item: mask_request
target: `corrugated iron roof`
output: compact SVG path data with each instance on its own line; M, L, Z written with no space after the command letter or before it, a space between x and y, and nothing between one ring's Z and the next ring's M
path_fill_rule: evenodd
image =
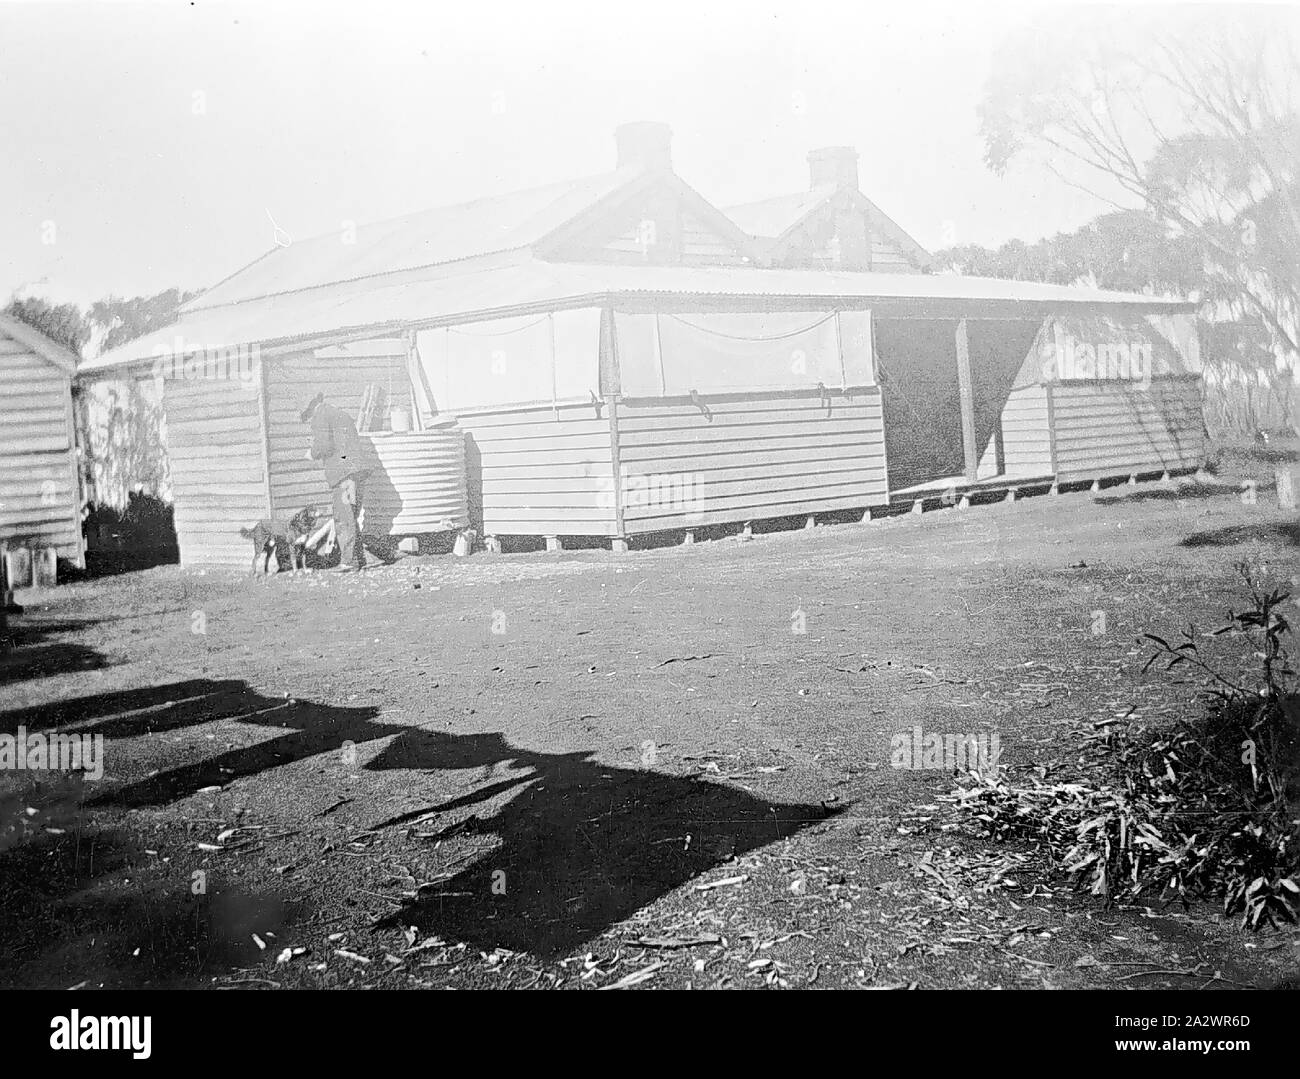
M266 345L326 334L373 328L376 336L399 332L414 321L453 317L466 312L491 312L558 300L563 292L531 262L423 280L384 285L373 279L329 285L278 296L262 297L226 306L185 312L177 323L142 336L81 365L82 373L104 370L167 356L258 344Z
M867 216L875 233L882 239L894 243L902 254L921 269L933 264L932 256L908 233L859 190L842 188L836 185L821 185L810 190L725 209L725 213L748 233L763 243L765 253L779 255L782 242L803 222L817 213L840 192L847 191L855 203Z
M422 324L470 321L550 307L613 303L632 297L779 299L785 304L807 300L810 308L874 301L962 301L1015 305L1065 306L1089 304L1135 306L1158 310L1191 310L1194 305L1171 299L1039 283L945 275L895 274L740 267L699 267L553 263L528 258L515 264L387 285L370 278L185 313L178 323L139 338L81 365L81 373L103 371L167 355L256 344L269 346L324 336L370 332L377 337Z
M620 188L646 175L640 168L626 168L614 172L434 209L382 222L357 226L354 237L342 230L277 247L184 305L182 311L192 311L372 276L421 268L531 246Z
M676 294L684 296L762 296L783 298L889 300L980 301L1053 305L1105 304L1193 310L1194 304L1172 298L1025 281L944 274L893 274L872 272L734 267L539 264L565 271L571 287L581 283L594 292L612 294Z
M51 340L39 331L18 319L8 315L0 314L0 335L8 336L69 375L78 367L78 356Z
M780 196L737 206L723 208L723 212L748 234L761 239L775 239L782 236L790 229L818 209L835 195L839 188L834 185L825 185L803 192Z

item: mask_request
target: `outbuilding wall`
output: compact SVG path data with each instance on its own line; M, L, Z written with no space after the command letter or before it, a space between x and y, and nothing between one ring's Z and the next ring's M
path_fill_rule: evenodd
M367 385L378 384L388 393L389 403L412 408L405 345L400 340L386 339L269 358L266 362L266 410L271 509L276 516L288 517L309 506L324 515L330 513L331 497L320 462L306 459L311 445L311 426L299 419L304 405L318 393L323 393L326 402L345 411L355 423Z
M77 469L70 374L0 327L0 546L11 541L54 548L59 556L81 566L85 564L81 528L81 502Z
M252 552L248 541L240 537L237 529L248 526L269 513L259 371L251 379L169 377L164 383L163 402L167 423L167 443L179 554L182 567L249 565Z
M267 516L287 518L308 505L324 516L333 511L321 463L307 458L311 442L310 426L299 419L304 404L318 393L356 420L366 387L375 383L387 390L390 405L412 408L405 343L387 339L300 353L244 356L216 378L211 365L174 366L164 380L163 399L180 560L184 566L245 566L251 563L251 545L238 532ZM397 516L402 501L378 479L373 484L375 514Z

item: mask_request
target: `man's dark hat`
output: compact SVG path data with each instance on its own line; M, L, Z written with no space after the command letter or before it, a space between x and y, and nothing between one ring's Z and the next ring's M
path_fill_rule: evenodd
M301 422L309 422L316 408L324 401L324 397L323 393L318 393L315 397L310 400L304 407L300 415Z

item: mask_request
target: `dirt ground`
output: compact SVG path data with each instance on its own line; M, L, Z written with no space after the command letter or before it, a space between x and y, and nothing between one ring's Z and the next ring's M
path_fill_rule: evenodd
M1270 986L1300 970L1300 934L1244 932L1210 905L1106 907L1050 878L1025 850L964 837L937 799L953 788L950 772L891 767L891 736L912 731L999 734L1003 763L1015 769L1069 760L1098 720L1189 708L1192 690L1141 672L1140 634L1213 623L1242 596L1232 565L1247 558L1282 583L1300 571L1300 527L1263 482L1252 506L1227 475L1221 484L1150 483L852 524L640 551L412 558L356 576L314 574L252 582L240 573L154 568L28 595L16 652L0 661L0 729L104 734L106 765L101 781L0 772L0 983L11 986L337 987L1122 987Z

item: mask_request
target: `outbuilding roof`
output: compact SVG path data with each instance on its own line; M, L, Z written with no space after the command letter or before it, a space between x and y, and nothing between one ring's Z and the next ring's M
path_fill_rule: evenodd
M59 345L31 326L11 316L0 314L0 334L5 335L17 341L26 348L69 375L75 371L78 365L78 357L67 349Z

